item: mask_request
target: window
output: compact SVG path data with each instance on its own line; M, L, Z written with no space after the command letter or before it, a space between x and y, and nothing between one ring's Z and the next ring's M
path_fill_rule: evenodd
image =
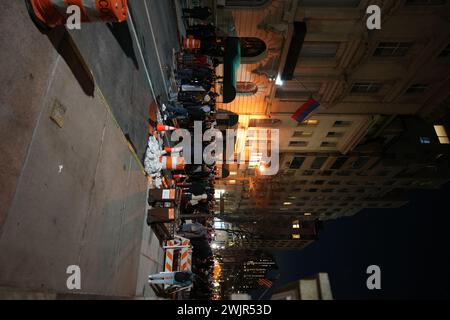
M348 159L348 157L338 157L333 164L331 168L332 169L337 170L335 169L340 169L345 163Z
M361 82L357 83L353 83L350 93L362 94L373 93L378 93L381 89L382 85L381 83L367 82Z
M351 126L353 122L351 121L335 121L334 125L332 126L337 127L349 127Z
M353 164L353 169L360 169L369 162L370 158L371 157L361 156L363 157L359 157Z
M258 38L252 37L240 37L241 51L241 57L257 57L264 53L266 51L267 47L267 46L264 41Z
M292 234L292 239L297 240L297 239L301 239L301 238L300 234Z
M299 126L317 126L319 124L319 120L309 119L311 120L306 120L299 124Z
M431 139L428 137L420 137L420 143L423 144L431 144Z
M336 147L337 145L337 143L335 142L326 141L321 143L321 147L326 148Z
M429 86L426 84L414 84L407 89L406 94L418 94L423 93L427 90Z
M292 169L299 169L302 165L305 160L305 157L294 157L294 158L291 163L289 168Z
M294 222L293 220L293 229L300 229L300 222L299 220L295 220Z
M407 0L405 4L407 6L419 6L436 5L444 5L446 1L447 0Z
M328 158L329 157L316 157L311 165L311 169L321 169L324 164Z
M313 58L332 58L336 56L338 50L339 44L338 42L304 42L300 53L300 57Z
M313 132L301 131L295 131L293 135L293 137L311 137L313 134Z
M339 138L344 136L346 134L343 132L328 132L327 137L328 138Z
M374 52L374 56L381 57L401 57L406 55L406 54L412 46L412 42L380 42L378 46Z
M450 55L450 44L440 53L439 57L449 57Z
M445 127L441 125L435 125L434 128L437 135L440 143L443 144L450 144L450 143Z
M292 147L306 147L308 144L308 142L306 141L290 141L289 146Z
M243 96L248 96L255 95L258 91L258 87L255 83L251 82L248 82L238 81L236 85L236 90L238 95Z

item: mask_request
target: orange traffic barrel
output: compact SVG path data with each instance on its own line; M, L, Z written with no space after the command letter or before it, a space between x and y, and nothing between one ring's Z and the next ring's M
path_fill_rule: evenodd
M183 157L171 156L160 156L160 161L162 165L162 169L165 170L183 170L185 167L185 160Z
M67 20L70 15L67 11L70 6L78 6L80 9L82 23L91 22L123 22L127 20L128 12L127 0L26 0L29 11L34 21L40 25L44 24L46 27L53 28L61 25L65 25Z
M189 50L193 50L200 49L201 45L201 41L193 38L191 37L187 37L189 38L184 38L183 43L183 48Z

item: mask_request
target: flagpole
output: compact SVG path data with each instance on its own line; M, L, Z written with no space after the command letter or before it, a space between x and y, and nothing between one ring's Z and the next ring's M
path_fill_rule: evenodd
M261 300L264 295L271 289L269 288L268 287L258 299L259 300Z

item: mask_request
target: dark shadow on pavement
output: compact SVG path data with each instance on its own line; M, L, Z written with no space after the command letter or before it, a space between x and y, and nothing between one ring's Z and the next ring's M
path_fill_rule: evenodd
M138 61L134 50L133 41L129 27L127 22L122 23L107 23L107 26L119 44L126 56L132 60L135 67L138 71L139 67Z
M85 94L92 97L94 96L95 86L95 82L92 74L90 70L70 35L64 25L53 29L46 33L49 39L56 50L63 58L71 70Z

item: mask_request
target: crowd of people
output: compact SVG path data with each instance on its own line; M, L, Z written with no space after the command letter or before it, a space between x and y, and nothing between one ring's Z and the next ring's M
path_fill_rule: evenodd
M207 164L194 164L193 158L182 171L176 171L172 173L183 177L177 184L183 191L180 212L183 217L178 234L190 240L193 247L192 260L192 277L185 276L192 282L191 299L211 299L213 291L214 258L211 246L214 236L214 209L216 205L214 186L217 173L217 167L215 163ZM162 107L165 124L189 130L193 136L194 122L201 120L203 131L217 127L216 116L216 100L219 95L215 91L215 83L218 78L215 71L220 62L216 57L208 55L200 49L196 51L188 50L179 53L176 74L176 78L179 89L177 93L172 95L168 104ZM192 26L187 30L189 34L201 40L206 38L210 39L215 36L215 27L210 23L203 22ZM208 8L201 7L192 9L185 9L184 13L186 17L204 20L210 16L212 11Z

